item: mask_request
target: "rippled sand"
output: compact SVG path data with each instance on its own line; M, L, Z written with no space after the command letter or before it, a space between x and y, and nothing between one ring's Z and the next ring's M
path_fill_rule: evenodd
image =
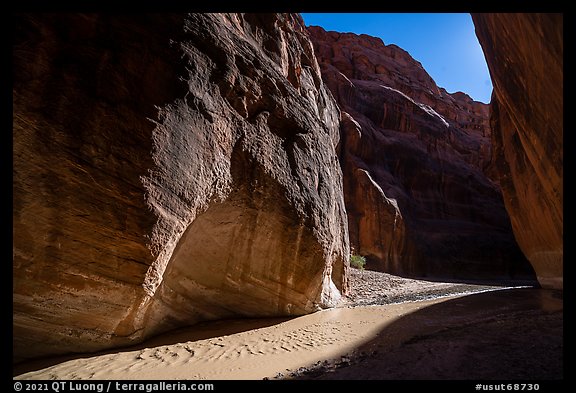
M487 326L495 321L503 321L509 325L527 312L533 320L538 315L554 315L561 320L562 300L551 296L548 292L534 289L494 290L503 288L458 284L437 283L415 280L408 280L372 272L356 272L352 277L354 288L348 302L339 307L292 319L255 319L211 322L167 333L138 346L110 352L67 359L63 357L20 365L21 373L16 367L16 379L267 379L281 378L408 379L420 374L424 378L451 378L450 372L458 369L466 350L465 343L458 348L441 347L454 338L440 337L452 328L458 331L470 326ZM418 356L418 339L422 344L422 350L426 352L437 351L436 357L446 354L444 361L433 360L449 372L419 367L410 372L408 367L389 367L403 359L412 365L423 357ZM490 338L485 335L480 338L490 347ZM411 345L408 356L404 350L405 345ZM394 360L382 355L395 353ZM372 362L368 368L363 366L364 362ZM427 342L421 337L428 337L433 340ZM495 378L507 378L502 373ZM554 338L559 334L557 324ZM475 337L468 337L472 343Z

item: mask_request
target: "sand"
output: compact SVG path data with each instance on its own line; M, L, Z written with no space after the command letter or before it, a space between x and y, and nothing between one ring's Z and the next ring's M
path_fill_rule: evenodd
M562 300L550 292L534 289L509 289L493 286L432 282L399 278L382 273L353 271L351 279L353 289L347 301L338 307L295 318L245 319L204 323L164 334L137 346L97 354L46 359L15 366L14 371L15 379L101 379L157 379L232 380L253 379L391 379L430 378L475 377L461 365L466 343L483 342L489 349L491 337L502 342L501 332L510 335L518 330L517 321L536 326L540 331L523 329L529 340L536 342L534 335L546 328L551 329L541 345L554 347L549 352L537 355L553 369L548 374L555 375L562 370L561 348ZM423 352L441 369L423 367ZM506 377L499 367L488 367L483 374L497 373L496 378ZM486 356L501 356L492 350L484 350ZM403 362L419 367L398 367ZM451 347L445 344L451 341L461 344ZM496 323L496 329L485 329ZM513 366L519 359L510 359Z

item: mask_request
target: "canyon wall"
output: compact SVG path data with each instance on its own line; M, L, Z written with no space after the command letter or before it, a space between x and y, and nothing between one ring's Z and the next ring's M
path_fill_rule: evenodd
M563 14L507 14L472 14L477 36L484 51L494 88L491 103L492 138L494 149L494 159L503 193L506 206L518 244L535 269L540 284L545 287L563 288Z
M347 289L346 273L349 252L347 226L342 189L342 175L335 149L339 141L339 109L325 85L301 17L289 14L194 14L188 15L27 14L14 16L13 155L13 324L14 360L61 353L93 351L137 342L154 333L203 320L242 316L300 315L333 305Z
M403 275L474 279L522 277L533 277L531 269L515 242L491 161L491 147L488 105L474 101L461 91L451 94L437 86L421 65L405 51L395 45L385 45L380 38L349 33L328 32L318 26L308 28L325 81L342 110L341 141L338 148L344 177L344 194L349 223L350 242L354 252L366 256L368 268Z
M293 14L166 14L160 15L14 14L13 79L13 361L61 353L94 351L134 343L162 331L204 320L243 316L299 315L335 305L346 291L349 247L368 258L368 268L404 275L468 279L531 278L530 260L543 286L562 288L562 116L562 15L472 15L495 85L490 107L458 92L451 94L436 85L421 65L405 51L371 36L327 32L314 26L306 30L300 17Z

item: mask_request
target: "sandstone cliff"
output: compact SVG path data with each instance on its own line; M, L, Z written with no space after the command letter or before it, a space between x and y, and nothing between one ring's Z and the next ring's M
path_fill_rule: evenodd
M502 188L505 202L518 244L533 266L541 286L559 288L563 287L563 16L559 14L472 14L477 36L484 51L494 87L491 105L492 140L494 147L494 159Z
M530 275L530 268L514 240L498 184L492 180L491 149L488 105L474 101L464 93L450 94L438 87L422 66L405 51L394 45L385 45L379 38L349 33L326 32L321 27L308 27L324 79L343 112L339 152L344 178L344 194L348 215L351 247L358 253L367 256L369 268L398 274L414 276L439 276L475 279Z
M202 320L240 316L299 315L333 304L347 288L348 238L342 188L342 176L335 150L339 140L339 110L323 83L315 56L301 19L290 14L105 15L33 14L15 16L13 112L13 198L14 359L77 351L90 351L131 343L159 331Z

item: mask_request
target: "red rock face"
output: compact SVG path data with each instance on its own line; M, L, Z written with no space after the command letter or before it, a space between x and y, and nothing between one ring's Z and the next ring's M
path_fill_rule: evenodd
M476 33L484 51L494 87L491 105L491 120L493 132L494 158L506 205L518 244L535 269L539 281L543 287L562 288L563 284L563 20L562 14L472 14Z
M488 105L474 101L464 93L450 94L438 87L422 66L405 51L394 45L386 45L378 38L348 33L327 32L318 27L308 27L325 82L342 110L340 159L344 175L344 192L348 216L351 245L356 252L367 257L369 268L398 274L416 276L442 276L474 279L531 275L530 268L515 243L498 185L488 177L492 174L490 133Z
M339 139L339 112L321 77L311 44L299 16L287 14L93 15L67 14L29 14L15 17L14 66L13 296L14 360L76 351L85 352L133 343L160 331L205 320L239 316L299 315L335 304L347 288L348 235L342 191L342 177L335 149Z

